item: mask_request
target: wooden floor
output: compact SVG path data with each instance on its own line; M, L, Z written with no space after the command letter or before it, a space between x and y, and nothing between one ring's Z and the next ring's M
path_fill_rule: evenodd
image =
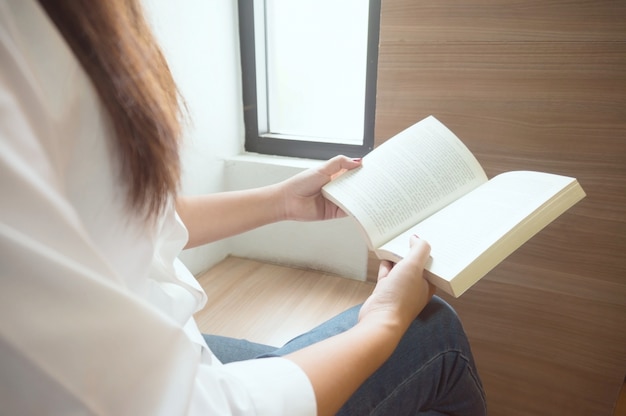
M373 288L373 284L343 278L319 272L289 268L235 257L229 257L197 278L206 291L208 298L207 306L195 316L201 332L239 338L244 338L254 342L278 346L344 310L365 300Z

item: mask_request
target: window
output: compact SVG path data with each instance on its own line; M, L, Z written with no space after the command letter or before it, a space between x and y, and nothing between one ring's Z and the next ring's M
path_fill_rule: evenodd
M241 48L244 119L246 131L246 150L258 153L324 159L340 154L356 157L362 156L372 149L374 141L374 123L380 11L380 0L297 0L239 0L239 25Z

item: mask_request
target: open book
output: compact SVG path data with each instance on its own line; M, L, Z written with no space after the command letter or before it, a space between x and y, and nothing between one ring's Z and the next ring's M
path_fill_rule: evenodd
M584 197L585 193L575 178L533 171L516 171L500 174L489 180L477 160L461 141L446 127L435 118L430 116L389 139L364 157L361 167L343 174L323 187L323 194L356 220L365 235L369 247L380 258L397 262L408 253L410 235L415 234L431 244L431 255L426 267L425 277L439 288L455 297L459 296L533 236Z

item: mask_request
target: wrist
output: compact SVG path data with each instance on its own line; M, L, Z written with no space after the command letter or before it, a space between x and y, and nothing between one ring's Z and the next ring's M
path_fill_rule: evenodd
M266 186L265 188L269 196L271 203L271 209L273 213L273 221L278 222L288 220L287 200L286 193L283 186L281 186L281 183Z
M365 302L362 306L359 315L359 324L366 326L371 326L383 329L391 334L394 334L398 339L402 337L418 313L413 314L411 311L401 307L400 303L396 302L388 302L380 301L380 296L376 296L376 288L374 292Z
M402 324L400 320L395 320L386 318L382 319L370 316L360 320L353 329L357 331L362 331L367 334L367 337L380 344L379 346L381 353L390 355L396 347L399 342L406 331L407 327Z

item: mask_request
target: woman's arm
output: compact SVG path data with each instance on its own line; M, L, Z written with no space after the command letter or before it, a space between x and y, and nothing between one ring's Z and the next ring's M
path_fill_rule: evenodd
M253 189L196 196L179 196L177 200L177 211L189 232L188 248L208 243L271 223L283 220L311 221L335 218L345 214L332 203L324 198L321 193L321 187L342 171L360 166L360 161L341 156L337 156L317 168L307 170L281 183Z
M395 266L388 262L381 263L377 286L360 311L359 323L348 331L293 353L285 357L299 365L307 375L313 386L317 400L318 415L333 415L340 408L364 381L390 357L406 330L433 295L435 289L422 276L424 266L429 256L431 246L416 237L412 237L410 254Z
M279 191L276 185L248 190L227 192L194 196L181 196L177 198L176 208L178 213L189 232L189 239L185 248L190 248L215 241L267 224L281 220L282 213L277 203Z

